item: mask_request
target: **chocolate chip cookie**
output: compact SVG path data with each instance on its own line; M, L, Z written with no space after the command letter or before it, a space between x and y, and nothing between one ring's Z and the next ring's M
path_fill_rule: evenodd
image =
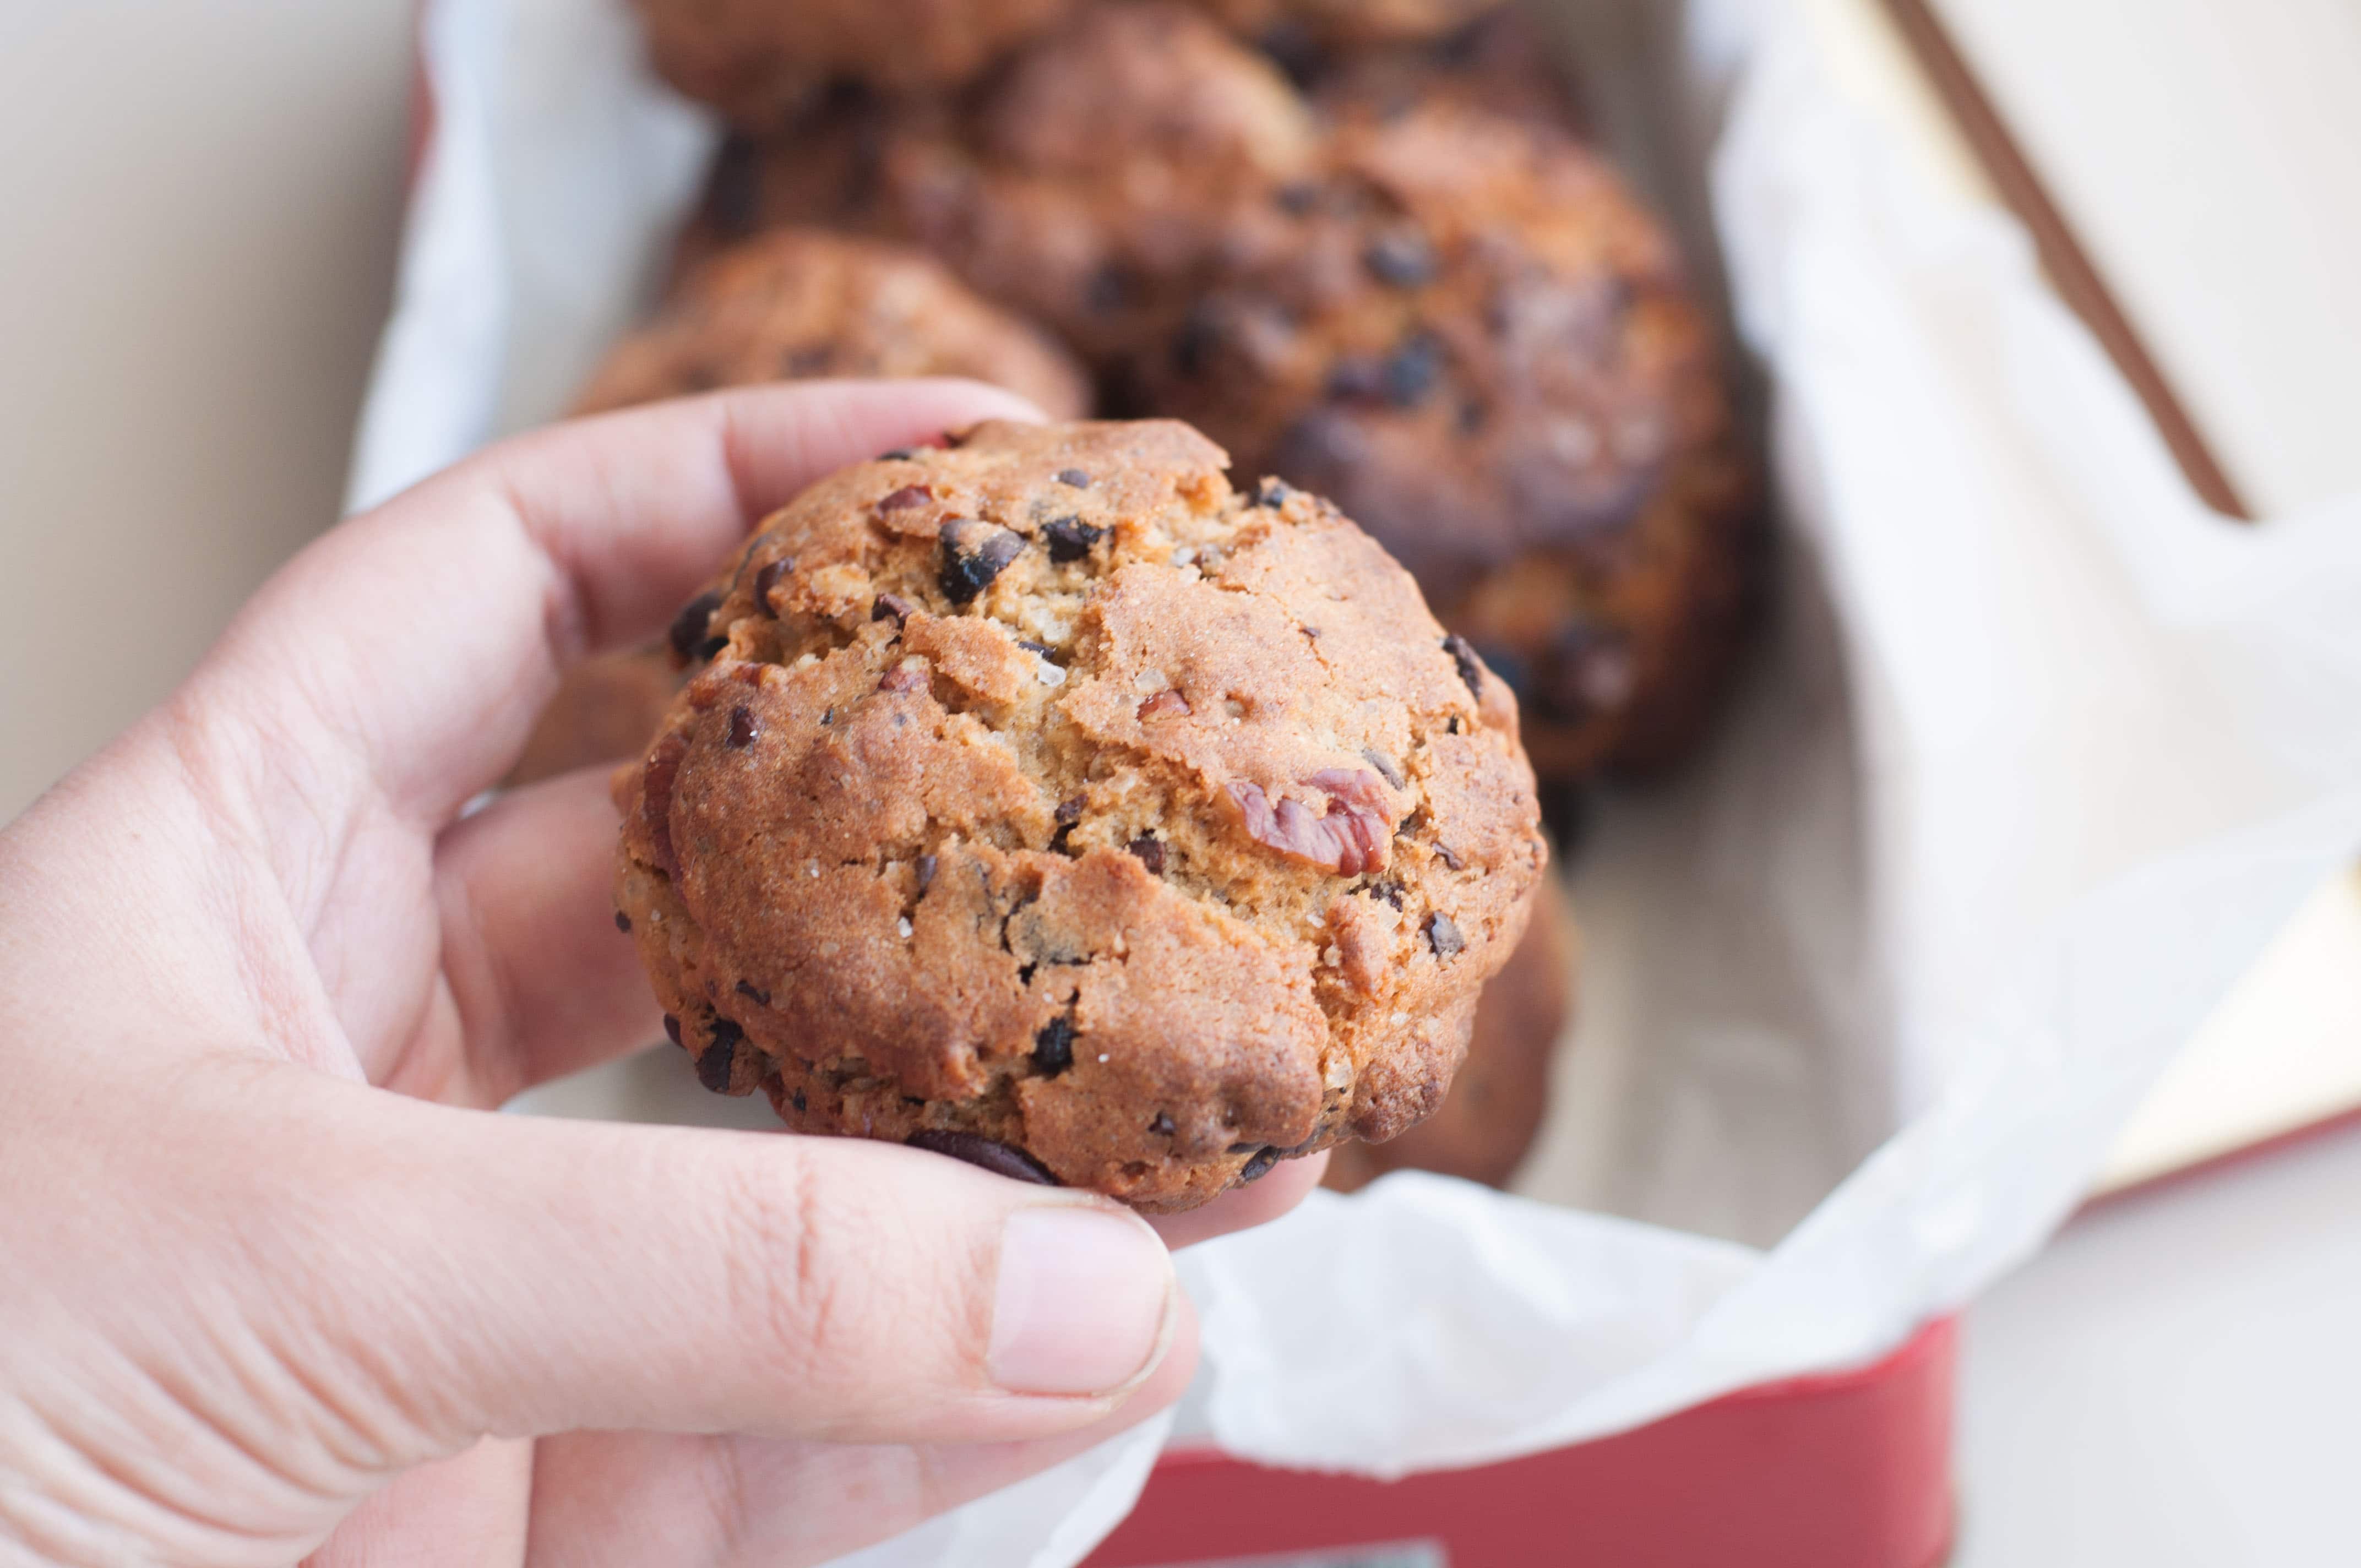
M1551 1060L1573 1009L1578 944L1561 894L1544 886L1523 938L1499 975L1485 987L1476 1012L1469 1048L1442 1108L1409 1131L1383 1144L1347 1143L1334 1150L1323 1184L1343 1192L1356 1190L1389 1171L1413 1168L1498 1186L1506 1186L1526 1154L1547 1112Z
M661 75L686 95L709 104L750 129L769 130L837 77L899 92L922 92L955 85L978 75L1009 49L1075 9L1082 0L632 0L642 20L651 59Z
M623 817L617 900L670 1021L708 1088L767 1094L793 1128L908 1142L1027 1179L1099 1190L1148 1211L1181 1210L1340 1138L1395 1136L1441 1104L1482 988L1519 941L1547 857L1511 693L1470 648L1433 622L1410 577L1331 505L1279 484L1234 492L1219 449L1180 423L981 426L950 447L893 454L824 480L768 521L684 620L704 663L617 792Z
M943 259L982 293L1046 323L1096 365L1169 337L1187 306L1191 289L1225 243L1233 211L1312 166L1319 139L1312 109L1273 63L1190 7L1167 0L1091 7L1022 52L987 84L956 101L895 104L869 93L840 93L774 144L741 140L723 154L689 247L783 223L815 223L916 242Z
M1139 360L1135 378L1140 406L1194 422L1235 455L1243 472L1273 474L1332 497L1414 572L1443 620L1474 641L1523 700L1526 744L1544 779L1572 779L1603 765L1644 772L1676 761L1703 727L1737 648L1751 576L1751 487L1733 432L1712 324L1689 293L1673 240L1598 157L1554 128L1440 101L1396 115L1350 115L1334 135L1321 177L1275 192L1254 223L1231 225L1217 277L1204 285L1170 343Z
M932 258L906 247L792 227L747 239L711 257L685 280L652 322L616 345L579 400L578 412L597 411L732 385L826 377L961 376L992 382L1028 397L1054 417L1073 418L1088 412L1090 389L1083 371L1063 349L1036 328L977 297Z

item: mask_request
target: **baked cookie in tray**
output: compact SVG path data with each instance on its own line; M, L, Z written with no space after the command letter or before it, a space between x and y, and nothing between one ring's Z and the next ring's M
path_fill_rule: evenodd
M1519 942L1547 856L1510 692L1428 614L1410 577L1332 506L1283 486L1234 491L1218 448L1178 422L983 426L952 447L890 455L823 481L766 523L683 622L707 655L640 763L621 776L618 902L677 1037L710 1089L768 1093L791 1127L906 1142L1160 1211L1186 1208L1339 1139L1393 1137L1442 1104L1482 988Z

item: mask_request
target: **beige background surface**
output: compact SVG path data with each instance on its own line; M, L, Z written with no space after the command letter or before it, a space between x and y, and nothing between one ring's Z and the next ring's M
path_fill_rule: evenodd
M270 566L335 517L350 428L390 291L401 204L412 0L78 0L71 5L0 4L0 821L169 689Z

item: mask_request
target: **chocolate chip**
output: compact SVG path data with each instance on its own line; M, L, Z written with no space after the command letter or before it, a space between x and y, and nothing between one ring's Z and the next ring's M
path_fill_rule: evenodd
M877 689L883 693L912 693L927 690L929 683L928 673L922 663L906 662L895 665L881 678Z
M1063 1185L1044 1167L1023 1150L971 1133L925 1128L907 1136L906 1146L955 1158L1010 1179L1048 1186Z
M720 593L708 590L689 601L678 614L669 629L667 639L671 649L684 661L709 656L699 652L701 648L708 644L708 629L713 617L723 602Z
M1159 1113L1149 1125L1148 1129L1152 1135L1171 1136L1177 1129L1170 1113Z
M1080 821L1087 804L1087 797L1079 795L1063 801L1054 809L1054 820L1061 826L1071 826Z
M830 345L808 345L791 348L781 355L782 379L799 379L815 378L830 366L834 358L834 350Z
M1330 61L1328 54L1308 24L1291 18L1277 21L1262 31L1257 40L1260 47L1299 88L1312 86Z
M798 1113L806 1113L807 1109L807 1101L806 1093L799 1089L791 1095L791 1103Z
M711 1027L712 1043L717 1046L725 1045L733 1046L743 1038L744 1032L741 1026L730 1018L717 1014Z
M877 461L909 461L917 455L914 448L895 448L881 455Z
M1298 181L1280 185L1273 194L1274 203L1282 211L1293 216L1306 216L1318 206L1322 193L1321 187L1313 181Z
M941 589L954 603L965 605L977 598L1020 554L1025 543L1019 534L976 520L961 518L944 523L940 535L941 561L939 578Z
M676 1046L684 1044L681 1023L677 1016L666 1013L663 1018L664 1028L669 1039Z
M931 854L919 856L915 862L917 890L922 894L930 886L938 869L938 858Z
M741 980L737 982L735 989L737 993L764 1007L770 1006L771 993L767 991L754 986L747 981Z
M619 910L614 915L616 928L620 932L628 934L632 928L632 924L628 915Z
M1093 312L1109 313L1124 309L1132 302L1139 291L1135 279L1128 269L1119 264L1110 263L1094 273L1084 287L1085 304Z
M1438 912L1429 916L1424 927L1425 934L1432 948L1439 960L1447 960L1464 950L1466 942L1455 924L1446 916Z
M1257 1149L1259 1146L1252 1141L1235 1142L1228 1146L1227 1152L1232 1155L1242 1154Z
M897 595L889 593L881 595L873 601L870 619L874 621L891 619L898 625L903 625L916 608L906 599Z
M1384 384L1382 371L1378 366L1365 358L1350 357L1341 360L1332 367L1326 383L1326 395L1335 399L1356 401L1371 400L1381 395Z
M1433 846L1433 851L1438 859L1442 861L1446 869L1455 872L1464 869L1465 862L1462 858L1446 845L1437 841Z
M1281 1157L1281 1152L1277 1146L1265 1146L1251 1157L1241 1169L1236 1184L1240 1186L1252 1184L1268 1173Z
M1128 851L1137 859L1151 876L1162 876L1166 868L1167 849L1164 843L1151 835L1143 835L1127 844Z
M759 569L754 580L754 592L757 602L767 611L770 608L770 598L773 591L783 578L794 569L795 562L790 558L781 558L768 563Z
M1037 1034L1033 1059L1037 1070L1044 1076L1054 1077L1069 1069L1073 1062L1074 1028L1070 1018L1062 1016L1053 1019Z
M1035 653L1045 660L1054 661L1056 651L1052 646L1028 640L1018 640L1018 646Z
M1278 510L1284 507L1296 492L1291 487L1277 477L1265 477L1261 482L1256 497L1256 505L1271 510Z
M1436 259L1433 249L1424 236L1414 231L1401 230L1378 236L1364 250L1363 260L1369 272L1381 282L1393 288L1411 289L1422 288L1435 278Z
M875 502L875 510L882 514L912 509L930 503L934 498L930 488L922 485L902 487Z
M1404 890L1399 882L1388 881L1371 884L1367 891L1372 896L1381 900L1398 911L1403 908Z
M1406 781L1396 761L1375 749L1364 749L1361 754L1378 773L1392 788L1400 790L1406 786Z
M762 156L755 145L746 138L734 136L726 140L718 156L708 182L705 211L709 222L726 237L741 237L752 233L761 217Z
M750 707L741 705L732 708L725 739L725 747L734 750L743 750L752 746L759 732L754 714Z
M1399 407L1412 407L1424 400L1441 373L1444 362L1444 350L1439 341L1429 334L1418 334L1404 343L1386 360L1381 373L1383 392L1387 400Z
M1093 483L1091 475L1081 469L1070 467L1060 470L1055 477L1057 481L1071 488L1086 488Z
M709 661L727 646L727 638L718 637L709 637L696 649L693 656L696 662L702 663Z
M1044 527L1043 533L1051 561L1060 564L1067 564L1085 558L1107 532L1106 528L1083 523L1079 517L1065 517L1052 521Z
M731 1085L738 1044L741 1035L734 1032L725 1037L717 1026L716 1037L696 1059L696 1071L700 1084L710 1092L727 1093Z
M1480 700L1482 694L1483 667L1475 650L1466 638L1453 632L1444 639L1442 646L1452 657L1462 679L1471 692Z
M1201 302L1189 313L1173 342L1170 352L1172 367L1181 377L1194 378L1207 371L1225 335L1220 320L1209 302Z

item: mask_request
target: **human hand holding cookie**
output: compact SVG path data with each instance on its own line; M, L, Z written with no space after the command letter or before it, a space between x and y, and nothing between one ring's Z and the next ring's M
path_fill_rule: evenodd
M0 834L0 1552L65 1562L317 1563L821 1562L1059 1461L1177 1398L1192 1364L1193 1326L1156 1232L1115 1202L876 1142L548 1122L484 1113L521 1089L634 1048L658 1034L659 1014L611 903L616 817L599 770L467 806L509 769L566 661L653 635L738 538L823 473L1026 406L971 385L806 385L726 393L553 431L500 447L328 533L269 584L181 690ZM1159 1226L1173 1245L1283 1212L1318 1175L1311 1158Z

